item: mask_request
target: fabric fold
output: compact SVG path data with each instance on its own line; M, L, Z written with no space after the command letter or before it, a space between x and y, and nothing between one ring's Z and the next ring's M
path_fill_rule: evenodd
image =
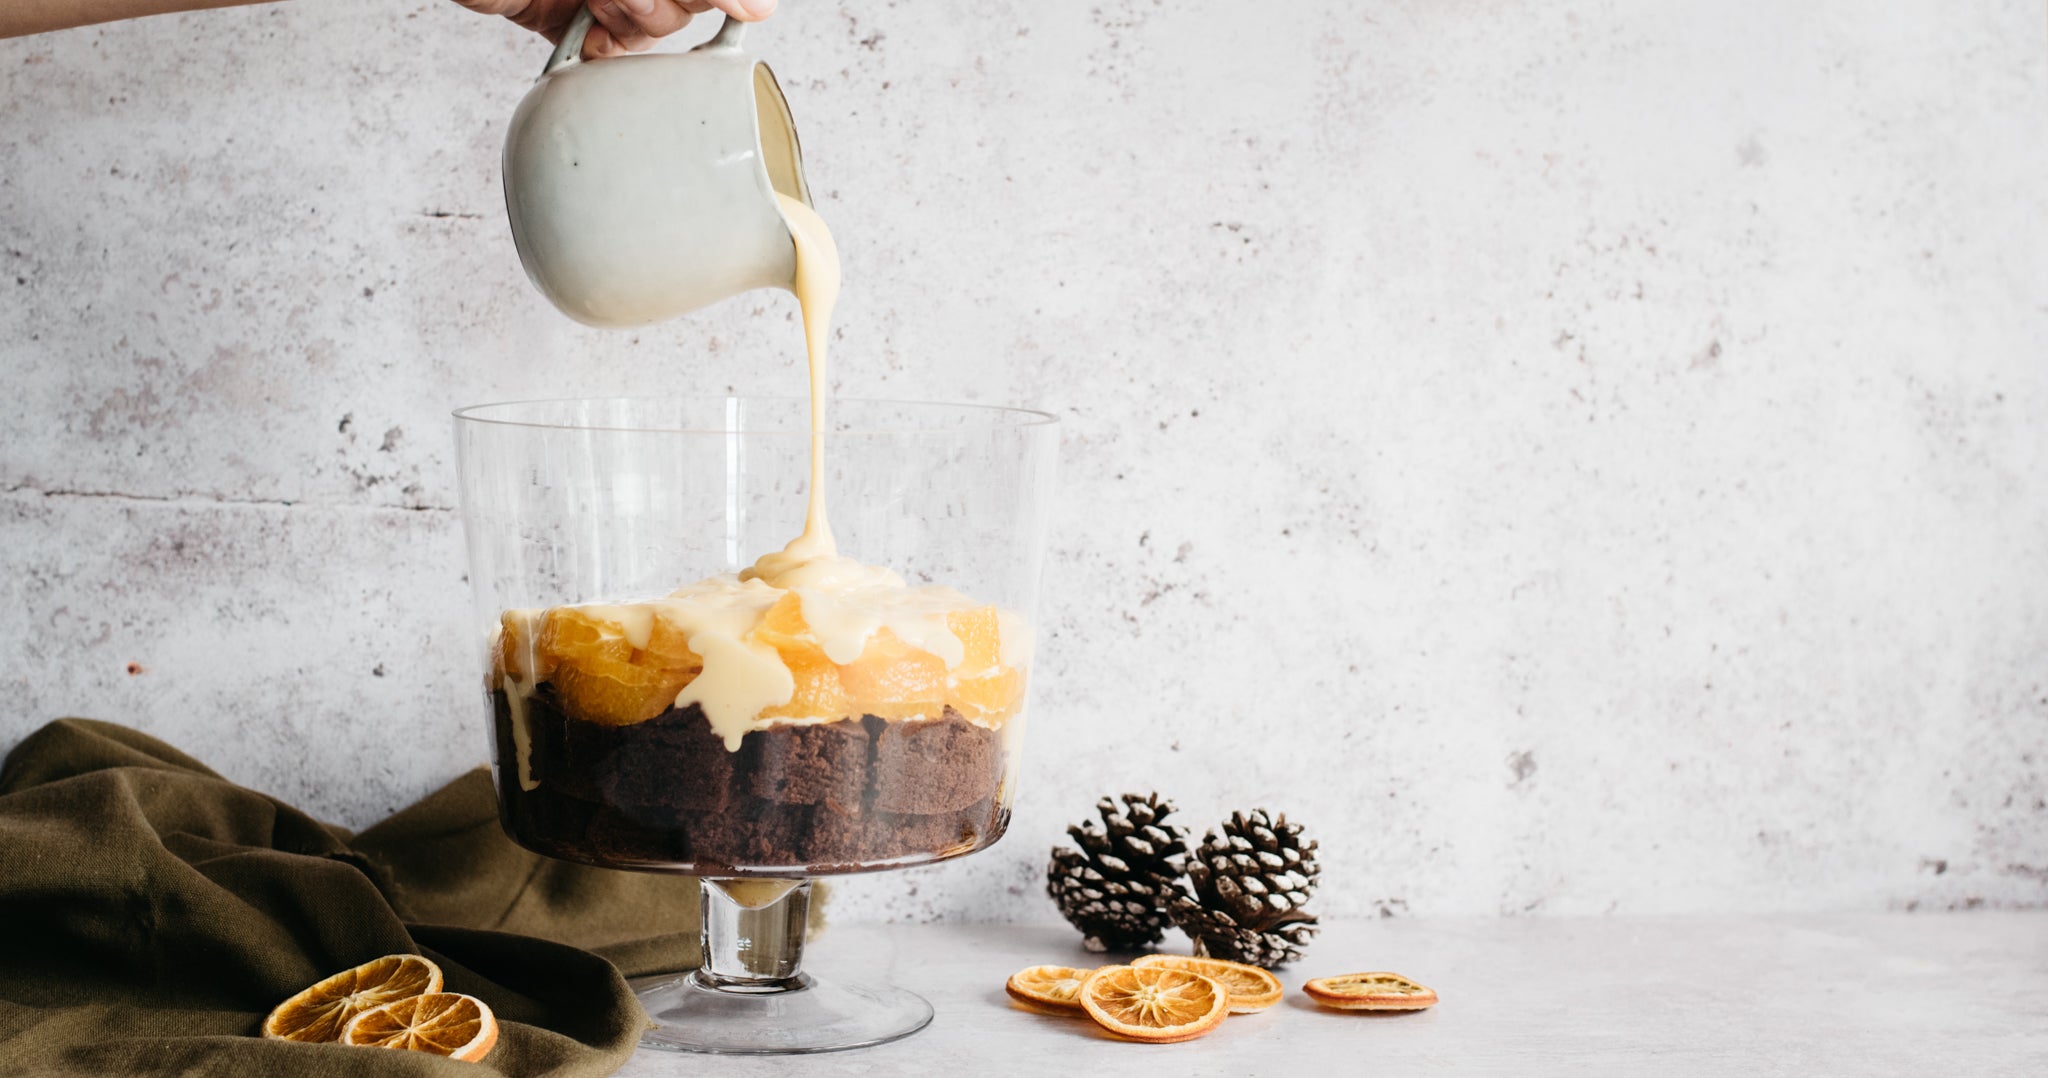
M0 1074L601 1075L629 1058L645 1019L622 977L695 965L697 881L685 877L608 871L546 859L513 844L499 829L489 773L481 767L359 835L325 824L278 800L234 784L186 754L135 730L105 722L64 718L29 735L0 766ZM501 1040L482 1067L414 1053L263 1041L255 1031L274 1004L333 972L397 951L423 953L443 966L449 988L489 1003L501 1022Z

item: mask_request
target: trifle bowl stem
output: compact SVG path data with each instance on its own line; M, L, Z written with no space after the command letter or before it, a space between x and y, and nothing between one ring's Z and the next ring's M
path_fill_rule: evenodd
M653 1023L640 1042L648 1048L726 1054L788 1054L832 1051L884 1043L916 1032L932 1021L933 1009L923 998L900 988L823 982L801 969L811 892L810 880L704 880L702 884L702 962L698 970L636 979L631 984Z

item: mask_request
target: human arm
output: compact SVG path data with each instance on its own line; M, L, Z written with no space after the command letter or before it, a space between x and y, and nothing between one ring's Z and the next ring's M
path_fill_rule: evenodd
M765 17L775 9L776 0L593 0L591 6L597 22L586 39L583 56L592 58L648 48L657 39L683 28L693 15L715 9L748 22ZM8 0L0 5L0 39L157 14L252 4L269 0ZM454 0L458 4L479 13L502 16L553 41L558 39L584 0Z
M11 0L0 6L0 39L171 12L244 5L264 0Z

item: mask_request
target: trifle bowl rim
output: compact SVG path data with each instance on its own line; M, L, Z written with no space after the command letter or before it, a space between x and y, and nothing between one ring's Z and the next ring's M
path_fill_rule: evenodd
M457 422L505 427L602 433L721 437L808 437L814 433L808 422L810 397L798 395L728 393L724 394L631 394L517 399L464 406L451 411ZM958 401L833 396L828 404L826 436L831 438L935 436L1059 425L1060 417L1048 411L1029 407ZM495 413L583 404L619 404L652 405L671 404L751 403L802 406L791 414L803 422L782 428L681 425L617 424L598 421L552 421ZM847 408L899 408L939 415L986 417L991 421L977 425L948 424L925 426L899 423L881 427L832 425L843 422Z

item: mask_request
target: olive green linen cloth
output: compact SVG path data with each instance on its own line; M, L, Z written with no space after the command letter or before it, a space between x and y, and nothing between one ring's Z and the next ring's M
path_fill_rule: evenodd
M490 779L480 768L361 834L351 834L231 782L163 742L120 725L65 718L32 733L0 765L0 1075L521 1075L608 1075L628 1058L646 1019L622 978L696 963L696 881L687 878L592 869L543 858L514 845L499 829ZM442 966L448 990L476 995L491 1006L501 1023L499 1043L482 1064L461 1063L421 1053L261 1040L255 1033L272 1006L327 975L397 951L423 953Z

